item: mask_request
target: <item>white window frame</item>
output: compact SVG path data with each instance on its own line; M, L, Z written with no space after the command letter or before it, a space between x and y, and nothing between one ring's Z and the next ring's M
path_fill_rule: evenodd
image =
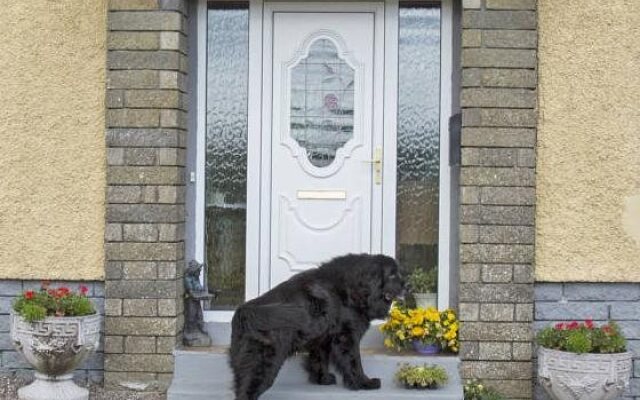
M261 149L265 138L261 138L262 124L263 43L263 0L249 0L249 67L248 90L248 159L247 180L246 283L245 291L247 299L256 297L260 292L259 282L260 270L260 219L261 193L267 180L261 177ZM440 99L439 246L438 306L442 309L450 306L450 265L452 241L450 220L451 210L451 169L449 161L449 120L452 114L452 99L453 77L452 71L453 41L453 0L441 0ZM384 165L392 166L384 169L384 183L382 232L394 232L382 241L382 251L386 254L395 255L396 193L398 54L398 22L399 0L385 0L385 51L384 109L395 112L384 112ZM207 19L208 0L197 0L197 74L196 95L198 107L196 111L196 146L195 181L195 212L193 225L195 242L194 260L203 263L205 254L205 192L206 108L206 79ZM233 311L204 311L206 322L229 322L233 315Z

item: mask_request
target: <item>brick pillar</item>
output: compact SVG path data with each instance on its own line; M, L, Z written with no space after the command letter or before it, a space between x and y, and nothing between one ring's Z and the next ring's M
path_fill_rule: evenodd
M463 0L462 59L462 93L461 100L463 124L462 136L460 234L460 318L464 323L461 330L462 375L464 379L475 378L483 380L510 398L532 398L532 342L535 197L536 86L537 18L534 0Z
M182 329L182 274L184 263L185 180L184 176L186 132L186 18L184 0L110 0L108 17L107 116L108 178L106 227L105 383L108 387L149 391L165 391L173 371L173 351Z

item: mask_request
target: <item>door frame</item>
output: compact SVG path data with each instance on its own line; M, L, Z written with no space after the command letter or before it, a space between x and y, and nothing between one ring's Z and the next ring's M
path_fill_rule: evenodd
M247 203L246 246L246 273L245 296L247 300L259 296L262 282L268 282L268 270L260 271L261 262L269 263L268 252L261 251L261 234L269 235L269 226L260 223L264 201L262 193L270 193L271 180L264 177L263 168L270 170L270 157L267 161L263 155L265 145L271 153L271 138L261 137L262 127L270 125L270 120L263 120L263 106L262 97L263 85L272 80L263 67L265 50L264 12L285 6L294 10L307 10L311 7L321 5L325 11L328 6L334 6L342 10L362 11L366 5L380 12L382 20L376 15L376 32L384 36L384 48L373 51L384 51L383 60L384 69L382 82L374 82L374 95L382 96L383 101L378 101L374 107L381 105L382 110L374 109L374 123L383 127L382 143L372 142L372 150L378 145L383 147L383 176L382 197L377 210L372 207L372 216L377 212L383 217L372 219L379 222L378 226L372 225L373 231L394 233L390 235L379 235L381 253L395 256L396 190L397 92L398 82L398 20L399 0L364 1L350 0L327 3L299 1L282 2L278 1L248 0L249 10L248 133ZM452 115L453 0L440 0L441 7L440 90L440 149L438 306L442 308L450 307L450 267L452 239L450 222L451 208L451 169L449 157L449 120ZM204 263L205 247L205 206L206 90L207 0L197 0L197 71L196 100L198 107L194 114L196 119L196 137L195 168L190 173L189 180L195 187L195 201L193 235L195 242L193 259ZM229 322L234 311L204 311L206 322ZM206 282L203 272L201 282ZM434 0L423 0L426 4ZM384 110L395 110L385 114Z

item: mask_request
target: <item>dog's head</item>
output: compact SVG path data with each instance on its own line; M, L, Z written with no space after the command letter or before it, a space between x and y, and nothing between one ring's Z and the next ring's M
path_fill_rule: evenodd
M400 269L396 261L392 258L387 256L380 255L376 256L378 263L381 267L382 272L381 287L381 307L384 303L384 310L382 315L377 315L376 318L385 318L394 300L403 300L406 292L406 283L401 274Z
M383 255L373 255L370 260L367 267L369 270L367 294L367 313L370 319L377 319L386 318L393 301L403 299L406 291L406 285L401 273L398 265L393 258Z
M405 293L405 282L401 274L399 266L393 258L380 254L376 255L364 254L350 254L341 257L337 257L320 267L325 270L325 274L345 296L349 306L356 309L370 320L386 318L391 305L394 300L403 298Z

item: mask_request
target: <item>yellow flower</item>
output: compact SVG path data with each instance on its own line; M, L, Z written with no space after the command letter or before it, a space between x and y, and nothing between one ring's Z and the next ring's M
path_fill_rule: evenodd
M425 331L424 328L417 326L411 330L411 334L415 337L422 337L425 335Z
M393 346L393 341L389 338L385 338L384 343L385 347L392 348Z
M423 314L419 309L409 310L409 315L410 317L409 322L413 325L422 325L424 322L424 316Z
M440 320L440 315L438 311L433 307L431 307L426 310L425 309L424 315L425 319L430 322L439 322Z
M403 317L402 312L397 308L393 308L390 313L391 318L395 320L401 320Z
M400 340L404 340L405 338L405 334L402 330L398 330L397 332L396 330L396 335Z

